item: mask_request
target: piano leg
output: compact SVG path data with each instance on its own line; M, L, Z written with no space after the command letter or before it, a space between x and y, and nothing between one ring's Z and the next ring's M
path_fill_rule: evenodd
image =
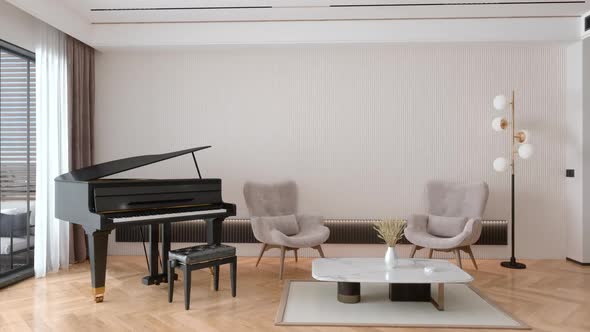
M163 230L162 239L162 272L167 271L169 252L171 248L171 243L170 245L171 239L170 240L171 234L171 223L164 223L162 226Z
M150 224L149 229L150 256L149 264L150 274L154 278L153 283L159 286L160 280L157 280L157 276L159 272L159 264L158 260L159 254L159 232L160 224Z
M171 223L163 223L162 246L162 270L163 272L167 271L169 255L169 252L171 248ZM178 279L178 274L173 273L173 281ZM166 273L166 279L162 282L169 282L169 277Z
M108 239L111 230L102 230L90 229L84 228L88 236L88 249L91 268L91 277L93 294L96 302L97 303L103 302L105 290L106 266L107 257Z
M212 219L206 219L207 238L207 242L209 245L216 244L221 244L222 230L222 224L225 218L216 218Z
M171 223L164 223L163 226L162 240L161 267L161 273L159 269L160 264L158 260L159 252L160 228L159 230L160 224L153 224L149 225L149 239L150 243L149 266L149 276L145 276L142 280L144 285L159 285L160 283L168 281L168 259L171 246ZM177 280L178 275L174 274L174 280Z
M159 264L158 260L159 254L159 230L160 224L150 224L149 227L149 275L142 278L142 282L146 285L159 285L165 278L163 273L159 273Z

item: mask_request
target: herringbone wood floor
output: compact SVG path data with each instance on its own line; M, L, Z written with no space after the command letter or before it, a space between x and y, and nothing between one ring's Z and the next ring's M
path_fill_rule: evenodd
M89 265L85 263L73 266L70 270L53 274L44 279L30 279L0 291L0 331L96 331L100 330L119 331L263 331L267 330L290 331L373 331L393 330L398 331L424 331L428 329L352 328L330 327L319 328L301 327L275 327L273 323L281 295L282 282L278 280L278 258L264 258L259 268L254 268L255 258L240 258L238 265L238 298L232 298L230 294L228 266L223 267L219 292L210 291L210 274L205 270L193 272L193 283L192 306L190 311L184 311L181 283L176 287L174 304L167 304L167 285L146 287L139 282L146 270L144 257L109 257L105 303L95 304L90 296L89 283ZM479 261L480 271L472 270L469 263L465 262L464 267L475 277L474 286L500 306L538 331L562 331L575 332L590 331L590 268L563 261L528 261L528 270L510 270L499 267L499 261ZM285 277L291 279L310 279L310 259L302 259L297 263L289 260L285 270Z

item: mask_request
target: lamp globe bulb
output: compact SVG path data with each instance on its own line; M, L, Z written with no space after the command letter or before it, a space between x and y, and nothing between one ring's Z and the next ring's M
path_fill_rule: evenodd
M532 144L521 144L518 149L518 153L519 155L522 159L526 159L530 158L533 154L534 153L534 149Z
M492 126L493 130L498 132L502 131L506 128L508 124L507 120L502 117L495 117L492 122Z
M505 172L508 166L508 161L503 157L499 157L495 159L493 163L493 167L496 172Z
M499 95L495 97L493 101L493 105L495 109L500 111L505 109L507 105L507 100L506 96L502 95Z

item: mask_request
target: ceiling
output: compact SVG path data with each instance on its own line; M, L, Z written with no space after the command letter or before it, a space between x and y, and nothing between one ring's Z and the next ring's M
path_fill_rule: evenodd
M444 18L563 17L581 16L590 9L584 0L84 0L61 0L73 11L77 13L88 23L99 25L145 23L188 23L223 22L303 21L419 19Z
M37 18L98 49L149 47L169 47L239 45L265 45L351 43L451 42L573 42L581 40L583 29L581 16L590 11L590 7L585 0L0 0L6 1Z

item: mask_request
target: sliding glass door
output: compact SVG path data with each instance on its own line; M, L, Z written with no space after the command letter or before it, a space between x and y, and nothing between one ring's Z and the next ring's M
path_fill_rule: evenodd
M35 186L35 69L34 54L6 42L0 40L0 210L0 287L32 275L33 267Z

